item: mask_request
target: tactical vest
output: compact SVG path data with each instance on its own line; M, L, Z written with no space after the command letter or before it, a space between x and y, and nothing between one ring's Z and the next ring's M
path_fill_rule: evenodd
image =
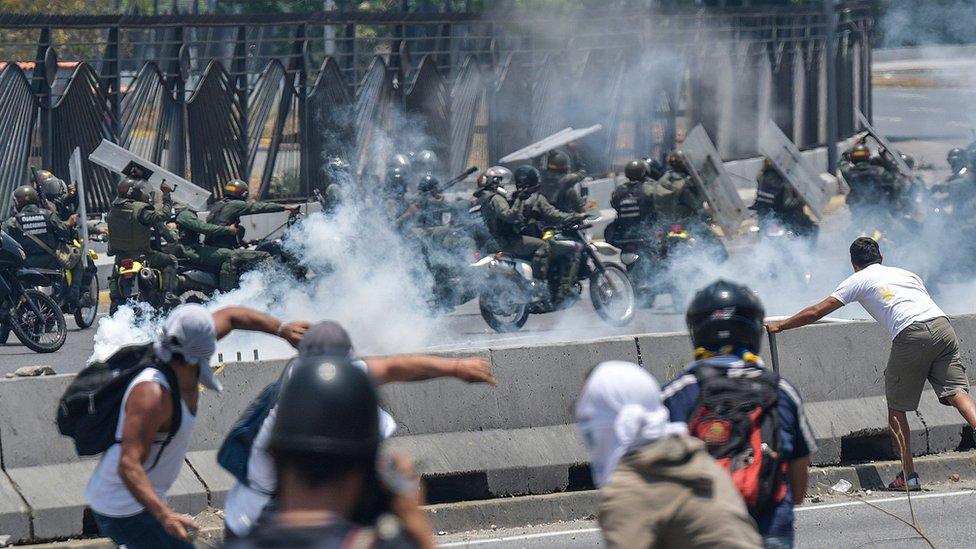
M17 222L22 234L12 235L21 245L28 256L51 255L49 251L44 249L33 240L25 235L32 235L53 250L58 245L55 237L49 229L48 216L37 208L26 209L16 215Z
M624 226L630 226L638 224L646 210L643 206L642 184L639 182L624 185L625 193L622 198L618 201L617 208L617 218L620 224Z
M508 239L520 236L517 228L509 224L501 222L497 217L497 211L493 208L487 207L490 202L498 200L507 202L504 196L493 193L486 193L487 200L483 202L479 198L479 205L481 205L481 215L491 235L498 239Z
M207 222L218 225L227 226L234 224L237 220L231 219L227 216L222 215L225 208L231 199L227 198L223 198L212 206L207 217Z
M139 222L138 218L141 211L150 205L141 202L137 202L129 199L115 201L106 217L109 231L109 255L126 254L140 254L147 253L151 248L151 228Z

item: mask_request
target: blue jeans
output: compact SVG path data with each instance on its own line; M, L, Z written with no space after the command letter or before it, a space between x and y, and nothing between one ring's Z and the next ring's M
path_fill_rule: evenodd
M794 545L794 539L790 537L766 536L763 539L763 549L793 549Z
M147 512L143 512L129 517L111 517L92 512L102 535L109 537L118 545L124 545L129 549L153 549L158 548L193 549L193 545L173 537L166 532L161 524Z

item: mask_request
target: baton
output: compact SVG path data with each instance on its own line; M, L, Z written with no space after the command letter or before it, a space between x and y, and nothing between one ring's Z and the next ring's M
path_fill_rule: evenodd
M779 361L777 344L776 339L776 334L767 330L770 352L772 367L774 372L779 373Z

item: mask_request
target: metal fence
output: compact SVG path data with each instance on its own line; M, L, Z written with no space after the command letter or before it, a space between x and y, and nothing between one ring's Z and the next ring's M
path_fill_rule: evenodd
M839 3L836 28L830 30L824 12L803 8L756 11L649 12L608 15L574 13L555 21L516 14L507 19L486 19L467 14L314 13L265 16L105 16L75 17L0 15L0 59L8 61L0 71L0 208L5 211L11 190L26 180L29 165L43 166L66 175L69 153L78 145L85 156L105 137L215 192L229 178L245 178L263 198L305 197L332 156L348 157L365 183L380 177L386 157L401 150L432 147L452 174L471 164L484 166L505 154L564 127L603 124L604 129L581 144L591 173L607 173L635 156L662 155L694 125L702 122L726 158L753 155L759 125L771 118L804 149L827 142L828 114L836 118L840 136L856 130L855 106L870 116L870 14L860 3ZM113 192L113 175L86 162L89 211L106 211ZM827 105L828 40L835 46L837 106Z

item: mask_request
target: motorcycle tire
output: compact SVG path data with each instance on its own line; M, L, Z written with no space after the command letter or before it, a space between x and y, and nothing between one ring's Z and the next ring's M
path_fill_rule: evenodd
M0 345L6 345L9 339L10 329L9 325L5 322L0 324Z
M79 307L74 310L73 314L76 325L81 329L86 329L94 323L97 317L99 296L99 284L97 276L93 276L89 287L85 292L91 299L91 305L86 307Z
M59 306L47 295L37 289L28 289L24 291L29 301L33 302L42 315L44 324L41 328L44 331L36 332L38 319L34 318L33 311L23 309L25 303L19 303L10 311L8 319L11 329L15 335L26 347L38 353L48 353L55 352L62 347L66 339L67 330L64 315ZM43 334L51 333L52 329L54 333L54 339L47 342L39 340ZM29 320L30 324L25 323Z
M493 294L481 294L478 299L479 303L479 309L482 317L488 325L497 333L508 333L515 332L522 328L528 319L529 314L528 305L524 304L518 307L510 316L511 318L507 320L498 316L492 309L490 305L491 301L494 297Z
M634 316L636 308L635 292L626 271L620 266L613 264L605 264L603 273L595 269L590 276L589 288L592 305L599 316L610 325L618 327L625 326L631 322ZM615 299L619 293L623 312L617 313L612 312L607 308L611 305L610 301ZM612 283L613 287L612 293L606 286L608 281Z

